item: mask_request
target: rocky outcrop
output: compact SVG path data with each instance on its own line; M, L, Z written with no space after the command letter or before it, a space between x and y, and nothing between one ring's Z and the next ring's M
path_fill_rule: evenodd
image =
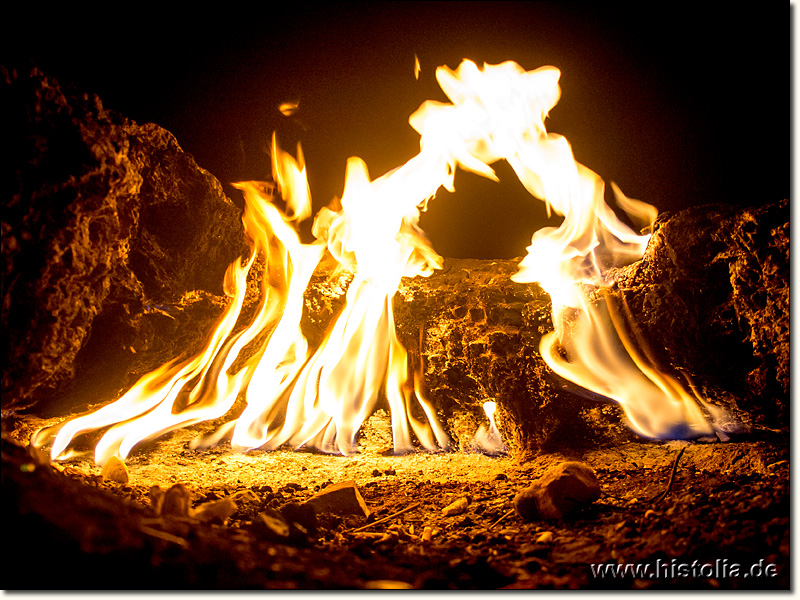
M41 408L93 403L106 400L129 382L131 374L150 370L171 354L191 350L205 335L196 325L214 318L221 311L223 271L245 249L238 208L224 195L220 183L182 151L172 134L153 124L140 125L105 109L98 97L64 92L57 82L35 69L19 70L3 70L2 93L3 144L5 149L2 228L3 408L19 408L35 402Z
M622 270L612 291L615 298L626 305L660 365L686 374L707 397L732 406L752 419L753 423L773 427L788 427L789 389L789 202L785 200L758 207L744 209L721 205L698 207L659 217L646 253L640 261Z
M140 125L104 109L98 98L64 93L56 82L36 71L3 73L3 116L7 126L8 188L3 199L2 244L3 409L17 409L36 404L37 411L52 414L113 400L138 377L176 357L197 353L226 303L222 285L226 267L247 251L238 208L225 196L218 181L181 150L173 135L154 124ZM787 427L789 374L788 201L750 209L719 206L698 207L659 217L643 259L618 271L608 296L625 311L649 355L660 369L689 381L704 397L729 409L746 426ZM444 268L427 278L405 279L393 300L398 336L424 377L425 391L451 435L463 448L486 419L482 406L488 399L497 402L499 427L514 452L631 440L618 406L554 375L538 352L542 336L552 329L550 299L538 285L511 282L519 260L445 259ZM303 329L314 348L343 302L349 279L346 272L331 281L322 266L307 293ZM257 302L257 281L263 262L251 271L251 288L241 322Z

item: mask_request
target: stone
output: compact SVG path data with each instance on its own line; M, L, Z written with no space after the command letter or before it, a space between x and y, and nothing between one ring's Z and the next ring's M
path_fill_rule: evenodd
M290 526L277 511L270 509L259 513L253 523L247 528L259 538L275 542L280 542L288 540L290 535Z
M708 205L660 215L655 225L650 243L642 259L620 270L610 294L626 307L660 368L685 375L708 400L726 407L745 425L761 425L778 429L788 427L789 395L789 204L787 199L756 207L743 208L724 205Z
M221 184L182 150L173 135L155 124L138 124L105 108L99 98L68 89L36 68L4 68L0 76L4 105L2 115L4 168L10 185L2 197L2 313L2 405L4 410L33 406L59 415L66 409L112 400L141 375L184 352L198 349L207 336L206 326L220 314L225 302L222 285L227 265L247 251L239 209L225 196Z
M160 510L160 515L165 516L188 517L190 513L190 506L192 495L191 491L183 483L178 483L171 486L164 494Z
M355 481L347 480L326 487L304 504L311 507L318 513L325 513L343 516L351 516L368 517L370 512L363 498Z
M189 513L191 517L205 522L216 520L224 524L236 511L238 507L232 498L227 497L203 503L194 508L190 509Z
M442 513L446 516L450 516L457 515L462 513L466 510L468 506L468 502L466 498L459 498L442 509Z
M125 463L116 456L112 456L106 461L101 470L101 474L104 479L120 483L128 483L129 479L129 473Z
M524 520L560 520L568 517L600 498L599 482L593 470L589 465L579 462L565 462L551 467L528 487L517 494L514 499L514 509Z

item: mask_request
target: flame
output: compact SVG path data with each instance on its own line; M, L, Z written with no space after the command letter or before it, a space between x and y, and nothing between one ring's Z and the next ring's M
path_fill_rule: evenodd
M546 131L545 118L560 98L559 69L547 66L529 72L513 61L481 67L465 59L456 70L439 66L435 77L450 102L425 101L408 121L420 135L420 153L401 166L373 180L361 158L349 158L340 208L323 208L313 221L314 243L301 243L296 224L310 216L311 200L302 150L298 144L296 158L280 149L274 136L272 142L273 187L256 181L237 184L246 201L243 222L252 252L229 266L225 281L231 300L201 353L188 359L176 359L142 378L119 401L36 436L38 446L54 435L51 457L61 457L74 437L82 432L109 427L95 449L95 460L102 465L112 456L124 458L137 443L186 425L225 416L242 395L246 404L240 415L209 436L194 441L195 448L228 437L236 448L308 447L345 454L355 453L358 430L383 398L390 407L395 450L400 453L414 448L412 433L426 450L448 449L450 441L423 392L419 372L409 375L408 355L396 337L392 301L403 277L428 276L443 264L418 225L420 214L441 187L452 191L457 167L497 181L492 163L507 160L526 189L564 219L560 226L537 230L513 280L539 283L552 297L554 331L542 338L541 355L555 373L619 403L635 431L650 437L695 437L713 432L705 414L715 410L656 369L629 334L626 313L603 291L613 283L610 268L640 259L650 238L624 223L604 201L605 184L598 175L575 160L567 139ZM305 289L326 250L344 267L354 271L344 307L317 348L310 349L300 327ZM248 278L259 255L266 261L258 309L249 326L238 327ZM656 217L655 207L626 197L614 186L617 205L634 224L650 225ZM495 403L486 402L490 431L480 438L494 448L504 448L493 419ZM279 194L287 204L282 213L273 202ZM291 115L297 104L287 104L280 109Z
M501 433L497 427L494 416L497 408L496 402L490 400L485 402L482 406L489 422L489 426L488 430L484 425L480 426L473 439L473 447L478 450L490 455L505 454L508 450L502 439Z

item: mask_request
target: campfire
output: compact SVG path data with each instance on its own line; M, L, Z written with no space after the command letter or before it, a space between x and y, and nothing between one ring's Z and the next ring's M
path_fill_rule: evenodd
M40 102L24 139L79 139L85 163L57 186L46 166L22 171L3 226L5 343L10 362L4 371L4 490L14 498L15 534L48 539L100 566L92 573L100 587L114 587L112 563L124 557L153 580L131 585L162 587L178 571L174 586L291 588L784 587L788 584L788 467L785 420L788 407L788 202L749 209L713 205L663 217L577 161L568 140L546 128L547 115L560 99L559 69L547 65L528 71L514 61L480 65L466 59L453 69L440 65L435 78L449 101L425 101L408 120L420 137L418 154L377 178L357 156L348 160L342 195L314 215L302 145L290 153L272 136L270 180L237 182L245 206L240 215L213 176L194 164L167 131L108 112L96 98L63 96L58 84L41 73L6 72L6 85L23 102ZM458 170L497 180L501 162L560 224L531 232L531 242L516 260L443 259L420 226L420 216L441 190L453 191ZM70 557L57 571L62 582L91 588ZM614 565L637 565L650 573L609 575ZM177 236L168 218L182 214L193 223ZM26 274L17 272L37 252L48 255ZM33 148L38 158L59 150L54 142ZM57 201L69 214L53 216Z

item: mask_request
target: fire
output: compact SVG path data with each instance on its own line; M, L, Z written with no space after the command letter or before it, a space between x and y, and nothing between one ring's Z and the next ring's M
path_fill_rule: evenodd
M552 296L554 331L542 340L541 355L557 374L620 403L634 430L648 437L693 437L713 432L704 414L705 403L653 368L626 334L624 311L606 302L602 290L612 284L608 268L640 259L649 239L622 222L604 200L604 183L595 173L576 162L566 138L547 132L543 121L560 98L559 69L546 67L527 72L513 61L482 67L466 59L455 71L441 66L435 76L450 103L426 101L408 120L421 137L419 154L403 165L373 180L361 158L350 158L339 208L322 208L313 221L314 243L302 243L296 225L311 215L311 199L302 151L298 144L296 158L280 149L273 135L272 152L274 186L256 182L238 183L246 202L243 221L252 252L229 266L225 282L230 302L199 355L171 362L142 378L115 403L38 435L33 442L39 446L55 436L50 456L63 457L71 441L82 432L109 427L95 449L95 460L102 465L113 456L124 459L136 444L180 427L226 416L240 396L247 402L241 413L208 438L195 440L195 447L229 438L235 448L309 447L325 452L353 454L359 429L384 397L390 406L395 452L414 449L412 435L427 450L447 449L451 443L422 390L419 372L411 373L407 353L396 337L392 301L403 277L428 276L443 265L418 224L420 214L441 187L452 191L457 167L497 180L492 163L506 159L528 191L564 219L561 226L536 231L514 280L538 283ZM304 292L326 251L343 267L355 272L343 308L318 348L310 348L300 328ZM259 308L248 327L237 329L248 279L259 256L266 262ZM618 205L635 224L650 225L657 214L653 206L627 198L615 187ZM494 403L486 403L491 429L481 439L495 449L505 449L493 420ZM287 203L283 213L275 205L278 196ZM290 115L296 104L281 106Z
M497 408L496 402L490 400L485 402L482 406L489 422L489 426L488 430L484 425L480 426L475 435L473 441L473 448L491 455L501 454L505 454L508 450L502 439L501 433L497 427L494 416Z

